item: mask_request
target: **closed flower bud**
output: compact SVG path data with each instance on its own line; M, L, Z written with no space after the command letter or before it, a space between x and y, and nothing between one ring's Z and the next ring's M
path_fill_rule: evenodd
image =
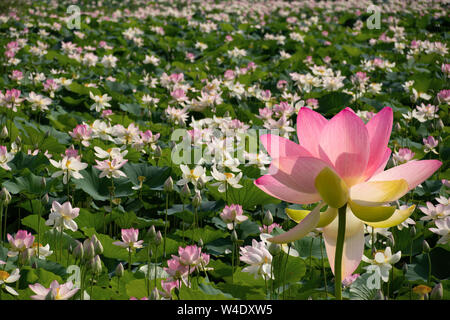
M4 186L0 192L0 198L4 205L8 205L10 202L12 198L10 193L9 192Z
M203 247L204 244L202 239L200 238L198 242L198 246L201 247Z
M103 253L103 247L100 241L96 238L96 240L94 242L94 248L95 254L99 255Z
M398 132L400 132L402 128L401 129L401 125L397 122L395 125L395 130Z
M150 295L150 300L160 300L160 297L158 289L155 287L152 291Z
M196 187L198 190L202 190L205 186L206 185L202 177L200 177L197 181Z
M91 240L87 240L89 241L85 241L84 246L84 258L86 259L90 259L94 258L95 254L95 249L94 245Z
M416 229L413 225L410 229L410 233L411 237L415 237L416 233Z
M273 222L273 217L269 209L265 214L263 220L263 224L266 226L268 226L272 224Z
M78 245L74 248L73 253L74 257L77 259L78 259L82 260L84 255L84 248L82 243L80 242L78 242Z
M439 284L436 284L430 294L430 299L433 300L442 300L443 296L443 288L442 283L437 283Z
M49 196L47 192L42 198L41 201L44 203L42 204L47 204L49 201Z
M192 203L193 207L198 208L200 205L202 201L202 199L201 195L199 191L197 191L192 201Z
M92 269L94 273L101 273L102 269L101 259L100 259L99 255L97 255L93 258L94 262L93 265L93 269Z
M442 130L446 127L445 126L442 120L443 119L439 119L437 122L437 129Z
M166 180L164 184L164 191L168 193L168 192L172 192L173 190L174 185L172 177L169 176Z
M124 268L122 264L123 263L119 263L115 270L115 273L117 277L122 277L124 274Z
M404 273L406 274L408 271L408 266L405 262L405 265L404 263L402 268Z
M156 234L155 241L154 240L155 246L159 246L161 243L163 238L161 233L159 230Z
M162 153L162 150L160 146L156 146L155 150L154 151L154 156L158 158L161 157Z
M428 253L430 252L430 247L427 241L425 239L423 242L423 252Z
M9 133L7 128L8 127L4 126L0 134L0 138L4 139L8 137Z
M31 257L33 249L26 249L20 253L19 258L19 262L24 265L28 263Z
M156 232L155 227L153 224L148 230L145 236L146 239L148 239L149 243L153 243L155 239L156 235Z
M186 183L182 188L180 194L180 196L184 199L189 198L191 193L188 185Z
M43 176L41 179L41 185L42 189L44 189L45 191L46 185L46 180Z

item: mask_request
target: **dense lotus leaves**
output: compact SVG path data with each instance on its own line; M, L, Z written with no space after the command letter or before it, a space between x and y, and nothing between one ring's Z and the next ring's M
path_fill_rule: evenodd
M10 193L15 194L22 192L28 196L31 197L41 196L50 191L53 185L57 183L56 179L52 178L48 178L36 175L31 172L26 168L22 171L22 175L11 180L3 182L2 186L3 185ZM43 182L45 179L45 185Z
M159 187L164 184L166 180L170 175L170 168L166 167L158 167L143 163L127 163L123 166L123 170L135 187L140 185L139 177L144 177L145 179L142 183L151 188L155 188Z
M111 183L111 179L105 178L99 178L99 170L93 167L90 169L84 170L80 172L84 179L74 179L72 180L75 185L77 189L81 189L94 199L101 201L109 200L111 197L110 191ZM118 179L114 179L114 194L113 198L121 197L125 197L133 194L132 188L133 184L129 179L125 178L120 178Z

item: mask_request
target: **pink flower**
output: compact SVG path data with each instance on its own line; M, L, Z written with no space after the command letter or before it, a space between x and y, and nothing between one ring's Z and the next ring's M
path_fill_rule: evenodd
M182 103L187 101L188 99L184 90L180 88L175 90L171 93L171 95L177 102Z
M343 286L346 287L350 286L356 279L360 277L360 274L352 274L354 275L350 275L345 278L342 282Z
M7 238L10 245L11 247L9 252L8 250L8 257L14 257L18 255L19 253L24 251L28 249L31 249L34 242L35 237L32 234L25 230L18 230L14 238L9 234L7 234Z
M229 207L227 204L221 213L220 216L225 223L227 223L227 227L229 230L233 230L236 224L242 223L242 222L247 220L248 218L247 216L243 215L243 210L241 205L235 204L230 205Z
M284 90L286 88L288 84L286 80L279 80L277 83L277 88L280 90Z
M111 117L109 116L113 115L113 111L109 109L106 109L102 111L101 117L105 119L106 118Z
M147 297L143 297L140 299L135 298L137 297L132 296L132 298L131 296L129 300L149 300L149 298Z
M275 228L279 228L282 229L282 228L279 224L275 223L273 223L269 226L264 225L263 227L259 227L260 232L262 233L266 233L271 234L272 232Z
M160 296L166 299L171 299L172 297L172 293L171 295L172 290L176 288L180 288L179 281L167 281L161 280L161 288L164 290L159 290Z
M224 74L224 78L228 80L233 80L235 78L235 74L233 70L227 69L229 70L226 70Z
M78 292L79 288L73 288L73 284L71 281L64 284L60 285L56 279L50 285L48 289L41 285L42 284L37 283L33 285L29 285L29 287L36 295L29 297L34 300L68 300Z
M183 265L187 266L194 267L200 262L201 256L201 248L196 246L197 245L192 245L184 248L180 247L179 246L178 252L179 258L179 262Z
M3 95L0 91L0 105L2 105L9 109L11 109L15 112L17 112L17 106L19 106L23 101L22 97L20 99L21 91L16 89L12 89L10 90L6 90L5 94Z
M257 116L258 118L266 120L271 119L273 114L273 110L269 108L265 107L267 108L263 108L259 109L259 116Z
M178 73L174 73L169 76L169 80L173 82L174 83L178 83L183 81L184 79L184 74L182 73L176 74Z
M297 117L297 132L299 145L282 137L268 134L259 137L272 159L268 174L261 177L255 181L256 186L272 196L287 202L301 204L310 204L320 202L298 225L289 231L268 240L277 243L285 243L297 240L311 232L319 223L321 214L320 209L328 203L327 215L335 216L322 227L329 263L334 273L335 256L338 228L338 208L346 207L347 220L342 259L342 279L352 274L362 259L364 247L364 224L384 228L398 225L408 218L414 209L414 205L406 210L398 210L393 206L385 206L397 200L428 178L443 164L436 160L411 161L385 171L383 171L390 157L391 151L388 147L393 121L393 113L391 108L385 107L365 124L351 108L345 108L330 120L308 108L301 108Z
M309 99L307 99L306 102L307 106L311 107L313 109L317 109L319 106L319 101L317 99L311 98Z
M75 149L73 145L70 148L66 149L65 154L66 157L70 158L74 157L72 158L77 158L78 160L82 160L79 157L78 152L79 151Z
M442 90L437 94L437 98L440 103L450 103L450 90Z
M225 39L227 42L231 42L233 39L231 35L226 35Z
M405 148L401 148L396 152L394 152L393 157L393 158L397 163L402 164L407 162L413 159L415 153L410 150L411 149Z
M109 159L101 161L97 160L98 159L95 160L97 164L97 165L93 167L96 168L101 171L102 171L99 176L99 178L102 178L106 176L108 178L115 178L126 177L126 175L123 171L119 170L122 166L126 164L128 160L120 157L111 160Z
M127 249L128 251L132 251L136 249L137 248L142 248L143 246L142 247L143 240L138 240L139 230L137 229L132 228L128 229L122 229L121 232L122 237L122 241L117 241L113 242L113 244Z
M82 125L77 125L73 130L73 131L68 134L75 140L81 142L81 144L87 147L90 145L89 141L93 132L91 128L88 125L84 124L80 124Z
M23 73L21 71L17 70L13 70L11 75L10 76L11 80L15 81L19 81L23 79Z
M425 149L425 153L432 152L436 154L438 154L438 152L434 149L436 148L438 144L438 140L431 136L426 137L428 138L423 138L423 142Z
M442 64L441 69L441 71L449 77L450 77L450 64Z

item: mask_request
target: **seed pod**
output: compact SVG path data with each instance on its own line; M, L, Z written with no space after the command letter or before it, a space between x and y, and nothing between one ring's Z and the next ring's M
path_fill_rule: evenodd
M281 251L281 245L274 243L270 243L269 248L268 246L268 251L274 256L280 253Z
M123 263L119 263L115 270L115 272L116 276L121 277L124 275L124 268L122 264Z

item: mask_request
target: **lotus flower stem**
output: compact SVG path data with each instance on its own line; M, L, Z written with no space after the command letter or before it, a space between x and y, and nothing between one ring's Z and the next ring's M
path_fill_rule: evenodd
M4 204L0 203L0 240L3 246L3 234L2 230L3 222L2 220L3 216L3 205Z
M320 248L321 252L322 268L324 279L325 291L326 295L326 299L328 299L328 294L327 281L327 277L324 262L323 249L322 245L324 240L322 234L320 235L321 241Z
M4 209L4 220L3 222L4 224L2 236L3 236L2 243L6 238L6 231L7 233L6 228L7 220L8 206L6 205ZM19 213L20 211L20 206L19 208ZM0 227L1 229L1 225Z
M168 215L169 193L166 193L166 199L165 216L164 234L163 255L165 259L166 256L166 245L167 231ZM184 207L184 204L183 205Z
M347 204L346 204L340 208L339 207L338 214L338 231L336 247L335 262L334 270L335 272L335 296L337 300L342 300L342 260L344 244L345 237L346 219L346 210Z
M310 253L309 260L309 266L311 278L311 280L313 276L312 267L312 249L314 240L314 236L313 238L312 236L310 246L310 250L309 255Z

